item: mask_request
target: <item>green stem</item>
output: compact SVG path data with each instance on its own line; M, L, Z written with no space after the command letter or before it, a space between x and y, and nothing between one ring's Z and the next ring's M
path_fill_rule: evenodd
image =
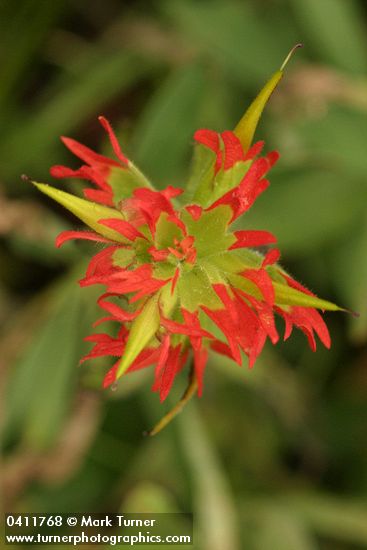
M189 383L185 391L180 400L154 427L149 431L144 434L145 435L153 436L157 434L164 428L181 412L184 407L197 391L198 385L196 377L193 366L191 369Z

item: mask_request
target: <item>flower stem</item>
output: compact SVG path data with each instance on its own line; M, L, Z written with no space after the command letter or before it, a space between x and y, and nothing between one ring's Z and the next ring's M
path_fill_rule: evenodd
M144 433L144 435L154 436L160 432L164 428L181 412L184 407L197 391L198 385L196 375L192 366L190 374L189 383L186 389L179 402L154 426L151 430Z

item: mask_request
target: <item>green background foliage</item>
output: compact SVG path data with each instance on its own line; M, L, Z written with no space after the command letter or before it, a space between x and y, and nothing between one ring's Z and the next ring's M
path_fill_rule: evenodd
M367 547L367 196L367 8L362 0L179 0L127 1L7 0L0 2L0 360L5 402L2 418L2 490L5 510L42 512L193 511L195 516L195 548L202 550L359 550ZM278 149L282 157L271 174L271 186L241 222L240 227L272 230L278 238L283 264L293 275L321 296L360 313L360 317L337 313L326 314L333 342L330 352L320 347L314 355L301 334L274 348L269 345L252 371L213 355L206 371L204 397L189 404L184 413L158 436L150 439L142 436L179 397L186 378L174 389L171 402L160 406L158 396L151 393L152 371L125 376L115 392L100 390L107 360L76 366L88 347L83 341L98 313L95 305L98 289L79 289L76 283L95 247L72 242L56 252L53 240L60 230L77 226L75 219L19 178L24 173L39 181L52 182L47 169L53 164L79 165L60 144L59 135L69 135L106 152L111 151L96 117L103 113L113 122L124 150L159 187L186 183L195 129L205 127L221 130L233 128L258 90L297 41L305 44L288 66L285 77L271 99L256 136L266 139L267 150ZM61 188L81 192L78 183L55 182Z

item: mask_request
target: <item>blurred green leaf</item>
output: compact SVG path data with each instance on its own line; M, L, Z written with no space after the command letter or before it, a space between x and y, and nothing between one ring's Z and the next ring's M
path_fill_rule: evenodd
M244 509L242 514L244 519L244 534L245 540L252 540L251 547L254 550L317 550L318 547L308 528L300 518L290 509L275 501L270 501L262 506L258 506L256 501L250 502Z
M63 0L54 0L50 2L46 0L19 0L14 11L14 3L8 2L8 6L0 4L0 12L2 16L0 20L1 38L2 47L0 53L0 105L12 105L15 98L20 95L21 87L20 81L26 77L32 70L32 60L36 57L35 54L53 25L65 6ZM6 54L11 51L11 55Z
M1 138L0 145L0 157L7 159L7 163L2 165L1 169L5 181L19 174L19 151L22 151L22 170L26 172L44 169L45 160L50 151L54 150L60 136L74 130L91 115L97 116L99 110L104 108L111 99L127 89L144 75L152 71L155 66L152 62L148 63L127 51L109 52L96 50L91 52L72 79L69 74L63 74L51 97L46 96L39 104L31 109L27 109L26 113L20 113L13 130Z
M355 502L337 498L323 494L303 494L300 490L298 493L276 497L254 498L244 502L242 509L243 516L251 522L258 523L260 530L257 534L255 548L269 548L276 550L308 549L317 548L309 537L308 531L334 541L343 541L358 545L367 545L367 525L365 519L367 515L367 509L364 502ZM263 545L257 546L260 541ZM273 543L270 542L273 536Z
M93 513L101 506L104 501L104 496L111 488L115 472L103 467L98 463L89 455L86 459L85 463L81 469L73 476L62 484L42 484L30 493L26 504L27 508L50 514L69 513L71 509L77 513Z
M230 128L234 125L237 112L236 104L238 100L238 96L230 80L224 78L219 68L215 66L206 69L205 82L203 88L203 96L200 108L198 124L198 128L209 128L219 132ZM239 105L239 110L245 110L246 106L245 102Z
M204 425L194 407L194 403L190 403L178 420L183 450L186 455L191 472L194 494L194 504L197 517L197 525L200 550L239 550L238 530L235 505L233 501L225 470L220 464L211 445L209 434L207 434Z
M81 309L80 291L74 281L54 291L54 295L49 298L54 301L50 309L50 316L34 335L34 339L30 345L23 353L15 368L8 394L8 416L6 424L6 433L10 434L20 429L29 445L34 448L47 448L53 443L58 434L71 402L80 348L79 340L81 336L78 329L80 321Z
M291 5L298 20L300 28L304 29L306 46L311 48L320 55L323 61L334 63L341 68L349 72L365 72L367 67L366 39L362 23L363 14L360 3L355 0L291 0Z
M305 418L307 407L307 400L302 390L302 384L297 374L286 361L279 352L268 345L258 359L253 370L246 369L246 359L244 368L239 368L228 358L213 354L211 358L211 365L222 375L232 379L236 386L240 384L247 390L253 392L257 400L261 400L263 405L266 404L271 406L273 413L280 417L284 425L297 428L301 425Z
M176 185L180 183L177 179L184 166L194 132L196 128L204 80L203 69L198 65L193 65L181 67L172 73L152 98L145 109L136 127L134 135L135 151L135 159L153 181L156 187L161 188L168 183Z
M285 498L291 509L306 521L313 530L317 533L331 538L331 539L348 541L353 544L367 545L367 525L366 521L367 513L367 507L365 501L353 501L346 499L334 498L336 497L320 494L303 494L293 495Z
M159 513L168 513L179 512L177 505L172 496L164 487L149 481L143 481L133 488L124 500L123 505L121 509L121 513L127 512L132 513L140 513L144 512Z
M364 178L367 168L367 164L365 152L365 146L367 139L367 113L335 104L331 104L325 116L321 118L303 118L298 125L297 130L307 154L312 153L314 159L327 164L338 169L343 168L338 177L342 179L344 175L347 179L350 173Z
M255 206L241 219L241 227L248 229L265 229L274 233L282 251L295 257L305 255L340 239L355 222L356 218L365 210L365 202L367 198L367 188L364 182L350 176L350 174L310 168L306 171L284 172L270 178L272 183L263 196L258 199Z
M194 41L206 54L212 56L214 62L222 65L225 71L229 71L236 79L247 87L260 84L279 67L290 48L295 42L292 27L288 25L283 26L281 18L266 18L266 12L256 11L255 3L214 0L210 1L196 2L192 0L176 1L163 2L164 10L178 26L187 41Z
M367 228L367 218L364 216L359 224L356 224L351 232L346 235L333 252L331 263L333 268L333 278L341 296L351 309L359 313L359 317L349 317L350 333L353 340L358 343L362 343L366 341L367 335Z

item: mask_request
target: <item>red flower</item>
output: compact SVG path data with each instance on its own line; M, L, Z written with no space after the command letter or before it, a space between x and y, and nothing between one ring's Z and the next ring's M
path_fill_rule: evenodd
M327 329L320 315L313 308L277 303L275 279L284 290L293 289L304 298L313 295L295 282L275 263L279 257L278 249L272 250L263 258L247 248L275 244L275 236L265 231L230 231L230 223L251 207L257 196L270 184L264 177L278 156L275 152L256 159L263 144L256 144L246 153L237 137L231 132L220 134L207 130L200 130L195 135L196 140L215 153L213 177L220 181L236 170L240 175L235 185L215 201L202 205L193 203L177 209L172 200L183 191L169 187L161 192L146 188L135 188L130 198L121 202L121 211L125 217L98 220L101 225L111 228L127 240L122 244L90 232L64 232L58 238L58 246L70 238L84 238L104 242L107 246L92 259L81 286L103 284L108 292L99 299L99 305L110 314L101 321L112 320L123 325L115 339L104 333L87 338L95 344L93 349L84 359L105 355L114 355L119 359L105 377L104 386L110 385L123 373L156 364L156 371L153 389L159 391L162 401L166 398L176 375L182 369L191 347L200 395L203 387L203 376L209 348L242 364L241 350L249 357L249 367L253 366L268 337L275 344L279 338L274 322L274 314L279 313L286 322L285 339L295 324L307 335L313 350L315 346L313 332L317 333L324 344L329 348L330 342ZM110 134L115 150L124 161L124 166L64 138L64 142L91 165L99 177L92 180L107 190L111 167L119 166L120 171L128 169L129 161L120 153L109 125L102 119ZM153 296L157 298L151 317L158 316L149 340L124 361L131 327ZM127 310L109 300L122 295L128 298ZM56 167L50 173L70 175L67 169ZM220 329L223 338L214 333L212 322ZM105 204L105 196L97 195L96 201ZM245 258L239 254L240 249L247 249ZM115 202L110 188L110 204Z
M250 248L271 245L277 241L268 231L231 231L231 223L246 212L269 184L266 174L278 158L278 153L271 152L261 157L263 141L247 147L253 128L251 105L245 123L241 122L235 132L216 133L210 130L198 130L194 136L201 153L190 184L191 196L179 203L176 198L184 191L171 187L157 192L148 181L122 153L109 123L101 116L100 121L110 138L117 160L109 159L68 138L62 138L67 147L86 163L76 170L56 165L50 170L54 177L75 177L90 180L97 188L83 190L90 203L37 183L40 189L63 204L91 227L93 231L67 231L58 236L57 246L76 238L101 242L103 247L90 262L86 275L80 282L81 286L102 284L106 292L98 299L99 306L109 314L97 322L114 321L119 326L116 338L103 333L87 337L95 346L82 360L103 356L115 356L117 361L105 376L103 386L107 387L127 372L154 366L153 390L159 392L161 401L165 400L177 375L192 356L192 380L187 395L196 390L202 395L204 374L209 350L226 355L241 365L243 352L248 357L251 368L268 338L274 345L279 338L274 319L276 313L286 321L284 339L288 338L294 326L300 328L308 339L312 350L316 349L315 332L326 347L330 347L330 337L324 321L316 309L340 309L335 305L318 298L291 278L278 264L279 252L275 247L264 256ZM267 100L263 93L255 102L256 109ZM120 297L125 299L123 308Z

